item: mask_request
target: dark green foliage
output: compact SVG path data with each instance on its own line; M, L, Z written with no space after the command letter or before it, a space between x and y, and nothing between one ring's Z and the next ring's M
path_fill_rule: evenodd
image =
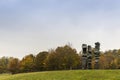
M4 73L8 72L7 69L8 64L9 62L9 58L5 57L1 57L3 58L0 58L0 73Z

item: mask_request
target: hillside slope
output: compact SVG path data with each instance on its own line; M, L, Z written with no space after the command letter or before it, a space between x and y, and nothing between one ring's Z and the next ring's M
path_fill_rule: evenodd
M70 70L66 71L51 71L41 72L25 73L13 75L8 74L4 74L0 75L0 80L120 80L120 71L118 70Z

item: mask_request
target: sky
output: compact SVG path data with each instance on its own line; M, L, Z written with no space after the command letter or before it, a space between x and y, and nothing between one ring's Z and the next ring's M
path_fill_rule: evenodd
M119 49L120 47L120 0L0 0L0 57L5 56L11 57L10 56L21 58L29 54L33 54L35 55L42 51L47 51L52 48L53 49L57 48L59 46L63 46L66 44L71 43L73 48L77 49L78 53L82 50L81 45L84 43L92 46L92 47L96 46L93 44L96 42L100 42L101 44L101 51L105 51L111 49Z

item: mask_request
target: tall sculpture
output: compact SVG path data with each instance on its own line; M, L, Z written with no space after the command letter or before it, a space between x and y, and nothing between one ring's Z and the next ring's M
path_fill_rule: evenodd
M82 44L82 69L92 69L92 48L89 44L87 47L87 44ZM95 68L95 69L99 69L99 64L100 50L99 52L100 48L100 44L101 43L97 42L96 41L94 50L95 60L95 66L94 64Z
M89 44L88 48L87 61L87 69L91 69L92 67L92 48Z
M82 54L83 52L82 57L82 69L87 69L87 46L88 45L84 44L82 46Z
M98 42L96 42L95 45L94 53L95 57L95 69L99 69L99 63L100 51L99 52L100 48L100 43Z

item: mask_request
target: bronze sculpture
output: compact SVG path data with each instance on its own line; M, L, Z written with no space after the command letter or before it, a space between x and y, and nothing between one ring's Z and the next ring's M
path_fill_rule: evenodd
M96 41L94 50L92 53L92 47L89 45L87 47L87 44L82 44L82 69L92 69L92 54L93 52L94 53L95 59L95 66L94 64L95 68L95 69L99 69L99 64L100 50L99 52L100 48L100 44L101 43L97 42Z

